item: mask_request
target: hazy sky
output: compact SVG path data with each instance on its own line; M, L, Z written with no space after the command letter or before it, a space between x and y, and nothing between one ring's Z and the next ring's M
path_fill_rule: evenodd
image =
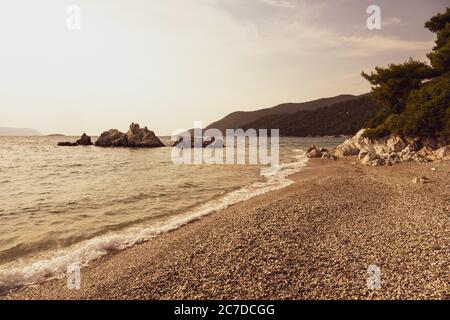
M448 0L397 0L393 1L333 0L45 0L2 1L0 8L0 126L29 127L44 133L89 134L96 135L109 128L125 130L132 121L146 125L160 135L169 134L175 129L192 127L194 120L200 120L207 124L233 111L258 109L284 102L297 102L345 93L358 94L369 91L369 86L359 75L362 70L371 71L375 66L404 61L410 57L425 60L425 54L433 47L434 35L423 28L424 21L450 4ZM381 7L383 25L381 30L368 30L366 26L367 8L372 3ZM67 15L66 10L70 4L81 7L81 30L69 31L66 26Z

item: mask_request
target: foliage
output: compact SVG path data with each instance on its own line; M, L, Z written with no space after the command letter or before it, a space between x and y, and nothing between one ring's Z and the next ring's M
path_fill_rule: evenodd
M434 69L441 74L446 73L450 71L450 8L447 9L445 13L440 13L430 19L424 26L432 32L437 34L436 46L432 49L434 50L427 55L428 59L429 58Z
M437 15L430 19L424 26L437 35L436 45L428 55L431 65L411 59L403 64L391 64L386 68L376 67L374 72L370 74L362 73L363 77L372 84L372 95L380 110L369 122L370 129L365 132L366 136L380 137L392 134L427 136L434 136L449 135L450 98L449 94L450 90L449 68L450 64L450 8L446 12Z

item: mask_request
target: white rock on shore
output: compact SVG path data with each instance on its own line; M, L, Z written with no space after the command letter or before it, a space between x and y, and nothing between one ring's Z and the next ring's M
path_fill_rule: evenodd
M348 139L334 150L334 155L338 158L357 155L361 163L375 166L386 165L390 165L401 162L408 161L427 162L439 160L450 160L450 148L448 141L440 140L436 140L425 138L406 138L396 135L385 138L375 139L364 137L364 133L366 129L362 129L353 137Z

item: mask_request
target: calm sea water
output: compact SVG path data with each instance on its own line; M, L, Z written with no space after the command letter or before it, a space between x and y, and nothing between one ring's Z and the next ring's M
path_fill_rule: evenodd
M181 226L204 215L260 194L287 186L292 182L286 176L302 169L306 162L301 150L312 144L328 147L341 143L343 139L325 138L282 138L280 148L281 168L275 176L262 176L259 165L176 165L171 162L171 147L152 149L115 149L91 147L56 147L57 141L77 139L64 137L0 137L0 291L20 285L33 283L65 272L68 265L75 263L82 265L112 250L122 249L164 232ZM169 143L169 138L162 138L163 142Z

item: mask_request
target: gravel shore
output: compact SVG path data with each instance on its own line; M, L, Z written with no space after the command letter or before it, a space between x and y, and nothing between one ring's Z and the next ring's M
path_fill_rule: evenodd
M296 183L285 189L260 196L218 212L178 229L123 251L103 257L81 270L81 290L69 290L66 286L66 279L52 280L39 285L20 289L7 295L6 299L386 299L450 299L450 161L426 164L404 163L389 167L369 167L356 164L350 159L344 161L311 160L304 171L291 177ZM368 268L371 264L378 266L381 272L381 288L377 290L367 289ZM429 180L413 180L424 176Z

